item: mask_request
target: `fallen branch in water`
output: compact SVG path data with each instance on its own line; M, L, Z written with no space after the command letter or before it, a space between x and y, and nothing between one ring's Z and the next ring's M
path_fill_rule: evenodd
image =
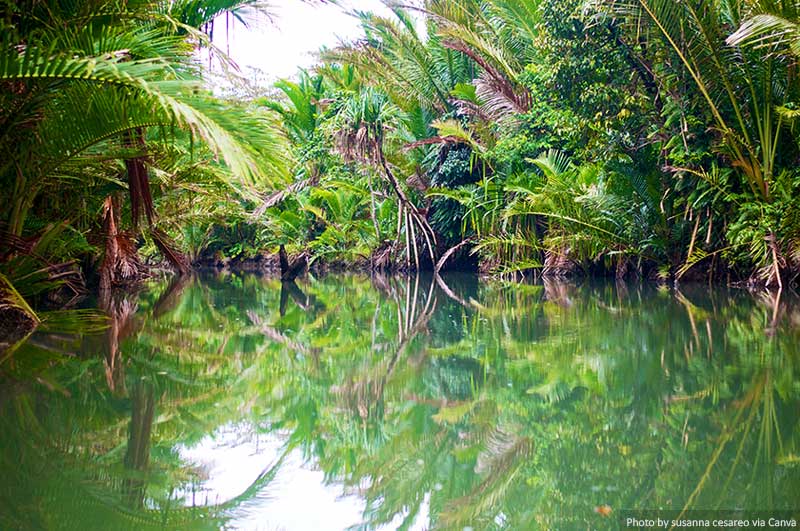
M474 242L474 237L469 237L458 244L452 247L446 251L435 265L435 272L438 276L438 274L452 255L468 244Z

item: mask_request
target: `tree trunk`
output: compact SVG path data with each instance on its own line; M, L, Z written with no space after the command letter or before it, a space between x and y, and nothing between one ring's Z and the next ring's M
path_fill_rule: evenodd
M284 245L280 245L279 254L279 259L282 281L292 281L302 274L307 264L307 255L304 253L290 262L287 255Z

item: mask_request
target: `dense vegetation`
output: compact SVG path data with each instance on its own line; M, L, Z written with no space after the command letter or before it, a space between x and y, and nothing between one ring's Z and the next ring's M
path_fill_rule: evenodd
M0 175L3 210L0 270L4 299L21 307L57 285L61 305L82 291L86 280L107 288L136 277L160 257L182 272L195 261L253 258L274 253L281 244L319 264L354 263L377 269L429 269L444 257L500 275L534 270L555 276L578 272L671 279L692 275L783 286L800 273L800 195L797 56L800 52L800 7L795 2L668 0L427 0L414 6L394 6L392 19L359 12L364 38L322 53L319 67L278 83L268 97L227 99L211 96L208 69L236 76L224 53L213 46L213 25L233 16L245 21L264 6L256 1L190 0L83 0L40 3L33 0L3 4L0 20Z

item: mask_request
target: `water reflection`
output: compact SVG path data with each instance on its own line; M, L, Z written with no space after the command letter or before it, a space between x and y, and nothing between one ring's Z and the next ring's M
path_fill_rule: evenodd
M251 276L230 275L213 278L187 277L153 285L141 293L102 297L98 302L111 324L100 336L39 332L2 363L0 458L0 527L12 529L464 529L530 529L613 528L623 508L798 510L800 390L798 367L800 308L791 296L758 296L695 285L676 290L617 283L484 284L472 277L406 278L339 276L288 283Z

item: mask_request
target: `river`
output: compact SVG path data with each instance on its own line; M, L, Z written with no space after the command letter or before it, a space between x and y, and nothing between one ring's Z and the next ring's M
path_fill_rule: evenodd
M287 283L251 275L230 274L152 281L143 290L96 301L111 321L103 333L67 333L51 324L0 361L0 529L144 530L149 529L352 530L427 529L617 529L627 511L661 510L690 516L729 510L798 515L800 506L800 307L794 295L756 294L701 285L670 289L653 285L587 281L534 284L484 282L469 276L374 277L335 275Z

